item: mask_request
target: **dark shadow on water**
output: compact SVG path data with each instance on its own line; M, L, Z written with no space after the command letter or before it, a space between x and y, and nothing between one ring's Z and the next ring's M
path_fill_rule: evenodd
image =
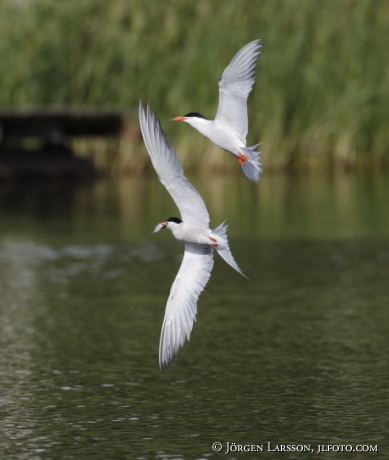
M77 195L81 189L90 188L92 183L84 183L80 184L75 181L64 181L53 180L49 181L36 181L20 182L0 183L0 211L3 216L9 216L28 215L32 218L45 218L53 216L70 215L74 207L74 203Z

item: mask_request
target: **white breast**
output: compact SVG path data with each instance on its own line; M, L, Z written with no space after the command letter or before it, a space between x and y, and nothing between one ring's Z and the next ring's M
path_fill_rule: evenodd
M215 120L213 123L212 128L213 128L208 137L212 142L220 148L229 152L237 156L241 152L241 148L245 147L245 143L240 140L234 131L227 126L219 123Z
M190 224L184 222L178 226L172 231L175 238L186 243L208 245L210 241L209 237L211 233L210 229L201 226Z

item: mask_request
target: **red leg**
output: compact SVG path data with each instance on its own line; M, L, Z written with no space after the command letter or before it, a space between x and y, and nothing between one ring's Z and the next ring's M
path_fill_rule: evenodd
M239 157L238 160L242 166L243 165L247 162L247 157L241 153L239 153Z

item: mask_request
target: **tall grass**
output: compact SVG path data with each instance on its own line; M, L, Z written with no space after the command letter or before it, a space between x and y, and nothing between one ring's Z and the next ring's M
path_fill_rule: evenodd
M379 168L389 164L389 1L383 0L266 0L230 2L221 0L68 0L61 2L53 0L0 0L0 105L5 107L46 106L87 106L122 109L126 112L132 134L124 137L115 160L101 152L100 164L113 171L141 171L149 162L137 134L137 105L140 98L151 102L178 151L186 167L207 170L237 167L231 157L219 151L188 126L167 122L172 117L196 110L213 119L218 100L217 79L234 54L246 43L258 37L264 38L263 53L259 59L257 80L249 100L249 144L262 141L263 163L269 169ZM80 152L89 144L76 142ZM105 152L106 146L96 150Z

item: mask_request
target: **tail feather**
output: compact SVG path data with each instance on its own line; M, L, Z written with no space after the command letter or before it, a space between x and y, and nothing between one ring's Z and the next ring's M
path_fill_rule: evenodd
M239 267L235 261L233 257L229 247L227 233L227 229L228 225L226 225L224 220L219 226L212 230L212 232L221 238L225 241L225 246L221 248L217 247L216 248L217 251L222 258L233 268L243 276L248 279L247 277Z
M220 237L228 241L227 233L227 229L228 225L225 225L226 220L225 220L214 229L211 231Z
M247 178L251 181L257 183L259 180L259 174L263 171L259 160L261 152L255 151L255 149L261 144L256 144L256 145L249 147L242 148L242 153L247 157L247 161L243 166L242 164L242 169Z

